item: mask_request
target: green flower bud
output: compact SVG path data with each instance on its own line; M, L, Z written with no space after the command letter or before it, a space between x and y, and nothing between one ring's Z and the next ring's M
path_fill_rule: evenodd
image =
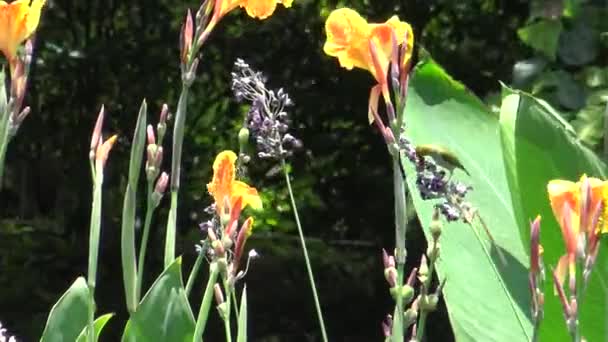
M443 225L441 221L442 220L432 220L430 224L430 229L429 227L432 236L435 241L437 241L439 238L442 232Z
M411 286L406 284L401 287L401 296L405 304L408 304L414 297L414 290Z
M404 327L408 327L415 323L417 319L418 315L418 313L416 309L410 308L411 309L407 309L404 314Z
M239 130L238 137L239 144L242 150L243 149L248 144L250 136L249 130L245 127L243 127Z
M437 306L439 298L436 294L432 294L430 295L426 295L421 297L420 304L420 308L423 310L428 311L430 312L435 310Z

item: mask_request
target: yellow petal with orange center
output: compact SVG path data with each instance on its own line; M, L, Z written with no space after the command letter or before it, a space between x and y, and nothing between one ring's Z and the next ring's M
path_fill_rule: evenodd
M17 49L19 45L33 34L39 23L41 10L45 3L45 0L35 0L30 4L30 0L18 0L9 4L3 1L0 2L0 49L9 61L15 58Z
M579 210L579 191L580 187L574 182L563 180L551 180L548 184L547 188L550 201L554 214L558 221L561 221L562 211L564 203L567 203L570 208L577 211Z
M225 199L230 200L231 189L235 176L235 162L237 158L236 154L231 151L222 151L217 156L213 165L213 177L211 182L206 185L209 192L214 198L218 213L223 213Z
M250 186L243 182L239 181L235 181L232 186L232 191L231 195L232 197L231 202L237 198L242 196L242 206L244 207L250 205L253 209L258 210L262 209L262 202L260 196L255 188Z
M403 44L407 33L408 40L406 43L408 48L404 61L408 62L411 57L413 45L413 35L411 27L408 23L400 21L396 15L392 17L384 23L376 24L370 24L355 11L348 8L342 8L334 11L328 16L325 26L327 38L323 51L330 56L337 57L341 66L349 70L355 67L370 71L376 80L380 83L386 82L386 76L393 50L392 34L395 33L397 46ZM375 67L370 48L370 40L375 45L378 65Z
M237 159L237 155L232 151L223 151L217 155L213 165L214 174L211 182L207 184L207 189L214 199L218 213L223 214L225 209L224 207L227 202L232 208L240 197L242 201L242 208L248 205L257 210L262 208L262 202L256 189L241 181L235 180L235 163Z

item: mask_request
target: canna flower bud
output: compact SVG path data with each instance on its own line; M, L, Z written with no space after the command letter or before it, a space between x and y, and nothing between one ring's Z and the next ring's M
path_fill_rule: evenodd
M434 311L437 307L438 302L439 298L436 294L431 294L429 295L425 295L421 296L420 305L420 309L426 311L430 311L428 312Z
M103 123L105 112L104 105L102 105L95 125L94 128L91 140L90 149L94 153L95 150L100 140ZM94 158L94 154L93 153L92 159Z
M186 17L185 22L182 29L180 42L181 48L181 61L183 65L187 65L188 61L189 61L190 55L192 49L193 35L194 33L192 15L190 9L188 9Z
M156 207L160 204L160 201L164 195L165 192L167 188L169 180L169 175L165 172L163 172L157 180L152 195L152 202L155 208Z
M405 284L407 285L402 286L401 289L401 297L406 304L410 302L414 297L414 293L415 293L414 289L412 286Z
M147 135L148 145L155 145L156 143L156 141L154 131L152 125L148 125L147 128Z
M429 269L428 268L427 259L425 255L423 254L421 258L420 267L419 265L418 274L418 278L420 282L424 283L426 280L428 276Z
M219 284L216 283L214 286L214 295L217 305L220 305L224 303L225 302L223 293Z
M165 135L167 127L167 122L169 114L168 111L168 106L165 102L162 107L159 117L159 122L157 125L157 129L159 145L161 145Z
M242 151L246 147L249 141L250 134L249 133L249 129L245 128L247 127L242 127L239 131L238 136L239 146L240 144Z

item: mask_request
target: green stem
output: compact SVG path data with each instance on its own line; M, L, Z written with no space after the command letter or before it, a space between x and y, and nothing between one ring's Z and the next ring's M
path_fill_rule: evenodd
M148 240L152 217L155 208L154 204L152 200L153 188L153 183L148 181L148 186L147 193L148 193L146 213L143 232L141 240L140 247L137 270L138 274L137 276L136 297L137 302L139 302L141 298L141 293L142 287L146 253Z
M426 320L430 310L422 309L420 312L418 320L417 327L416 341L421 342L424 335L425 331ZM429 287L430 287L431 281L433 277L435 265L435 260L430 260L429 265L428 275L424 282L422 286L421 296L427 296ZM434 242L433 252L436 256L436 245Z
M94 342L95 340L94 324L95 306L95 301L94 296L96 284L96 279L98 255L100 234L102 196L103 170L99 169L96 173L96 176L94 180L93 196L90 225L89 253L88 262L88 270L87 281L89 292L88 330L89 341Z
M231 292L233 307L233 308L235 311L235 313L236 317L240 317L239 311L238 308L238 304L236 296L236 289L234 288L229 292ZM237 320L237 328L238 326L238 318Z
M198 273L203 260L203 251L200 251L196 259L192 269L188 278L185 290L186 294L187 299L188 298L190 294Z
M5 159L8 146L10 139L8 129L9 131L9 120L10 112L6 110L4 113L0 113L0 190L2 187L2 183L5 163Z
M302 247L306 265L309 281L311 286L316 309L319 322L323 341L327 342L328 340L323 318L320 303L318 297L314 279L303 232L300 221L292 189L288 170L284 158L281 161L289 194L298 231Z
M226 299L224 325L226 340L228 342L232 342L231 331L231 313L232 291L226 279L223 283L224 283L224 289L226 293Z
M205 329L206 324L212 299L214 296L214 286L217 277L219 273L218 266L216 262L212 262L210 265L209 277L200 307L196 323L193 342L202 342L202 336Z
M164 260L165 268L169 266L173 261L175 257L176 225L177 221L178 194L180 185L181 161L187 109L187 105L190 85L186 82L182 82L182 90L179 99L177 108L173 134L172 159L171 168L171 204L166 231L165 251Z
M395 256L397 267L397 276L398 274L397 284L398 288L402 286L404 277L406 256L407 254L405 246L406 240L407 218L406 209L406 196L405 181L402 174L399 156L393 156L393 159L394 206L395 218ZM392 337L394 342L400 342L404 340L403 312L404 313L402 301L398 298L396 302L395 311L393 317Z

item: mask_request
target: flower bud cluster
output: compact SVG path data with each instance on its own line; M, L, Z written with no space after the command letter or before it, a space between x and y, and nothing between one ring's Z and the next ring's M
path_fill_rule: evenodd
M425 200L438 199L442 199L436 206L447 221L456 221L462 219L467 220L467 210L470 206L465 200L466 195L473 188L463 183L452 179L446 170L439 166L431 156L419 156L416 152L415 146L410 141L403 132L399 138L398 144L399 148L411 163L415 166L416 172L416 184L420 193L421 198Z
M267 79L261 72L253 70L243 59L237 59L234 64L234 69L232 73L232 90L238 102L249 102L251 106L245 119L244 127L248 129L248 135L254 139L258 151L257 156L264 159L281 159L292 155L294 150L302 146L302 142L288 132L290 123L289 116L285 109L294 105L288 94L281 88L277 90L271 90L267 88L266 83Z

